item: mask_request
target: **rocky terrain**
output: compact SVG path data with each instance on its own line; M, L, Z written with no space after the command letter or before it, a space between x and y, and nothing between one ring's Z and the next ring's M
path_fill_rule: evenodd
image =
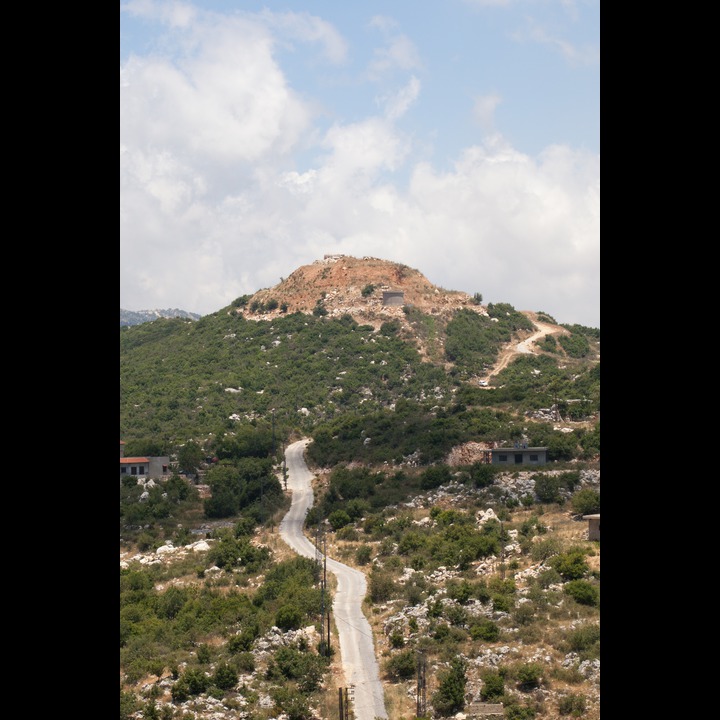
M425 313L433 315L449 314L460 307L468 307L482 313L486 312L467 293L445 290L432 284L418 271L402 264L371 257L358 258L342 255L333 255L298 268L288 277L272 288L259 290L249 300L266 304L271 298L287 305L287 312L311 312L320 300L330 316L351 315L360 323L372 324L377 327L389 317L403 318L402 307L383 305L383 292L403 292L404 305L418 308ZM270 312L253 313L243 307L242 311L248 318L257 319L280 314L280 309Z

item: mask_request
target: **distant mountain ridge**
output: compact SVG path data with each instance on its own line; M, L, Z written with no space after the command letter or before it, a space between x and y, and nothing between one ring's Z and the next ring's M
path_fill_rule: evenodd
M160 309L133 311L127 310L120 308L120 326L132 326L155 320L161 318L174 318L178 317L193 320L199 320L202 316L198 314L174 308L172 309Z

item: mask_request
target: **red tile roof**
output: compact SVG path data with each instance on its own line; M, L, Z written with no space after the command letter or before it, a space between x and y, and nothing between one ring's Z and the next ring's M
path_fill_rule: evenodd
M144 463L149 463L149 459L144 457L125 457L120 459L121 464Z

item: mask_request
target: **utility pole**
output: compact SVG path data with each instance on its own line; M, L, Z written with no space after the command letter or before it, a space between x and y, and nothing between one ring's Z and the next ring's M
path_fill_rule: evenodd
M273 461L276 462L275 451L275 408L271 409L272 427L272 449Z
M287 483L288 475L286 466L285 447L285 442L282 445L282 470L283 476L284 488L287 492Z
M500 521L500 531L501 553L501 563L500 567L501 571L501 578L504 582L505 578L505 542L504 538L503 525L502 521Z
M425 652L421 650L418 654L417 661L417 680L416 703L416 718L421 718L425 717L426 711L426 661Z
M325 602L325 593L327 585L327 538L325 533L323 532L322 540L323 542L323 576L322 583L323 609ZM330 656L330 639L331 635L330 626L330 612L328 607L327 616L327 631L324 656Z
M325 655L325 591L324 576L320 574L321 603L320 624L320 651L322 655ZM316 531L315 545L316 549L315 560L318 571L321 566L321 540L320 536L321 528L318 524Z

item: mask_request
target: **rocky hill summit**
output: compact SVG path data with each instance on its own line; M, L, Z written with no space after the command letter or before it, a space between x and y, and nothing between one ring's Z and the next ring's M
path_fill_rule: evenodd
M285 313L311 313L319 306L330 316L352 315L358 322L370 324L377 328L385 321L395 318L403 319L403 306L415 307L426 314L441 316L449 315L457 309L467 307L485 315L485 311L470 294L459 291L449 291L434 285L420 272L404 264L371 257L358 258L345 255L326 255L323 259L300 267L274 287L260 290L250 297L246 306L235 310L252 320L267 319Z

